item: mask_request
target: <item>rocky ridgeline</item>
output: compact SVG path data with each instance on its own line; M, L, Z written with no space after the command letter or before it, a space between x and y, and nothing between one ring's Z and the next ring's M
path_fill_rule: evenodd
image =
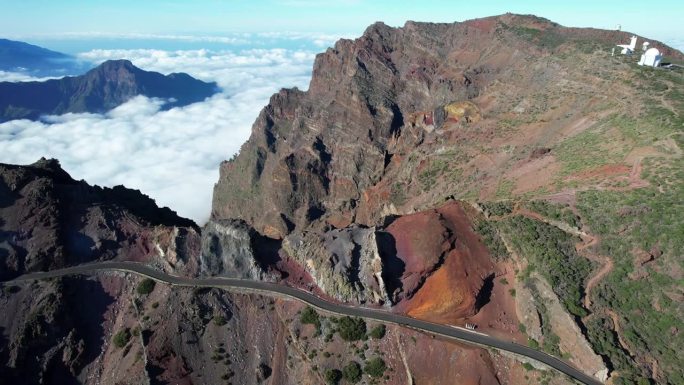
M216 83L208 83L195 79L184 73L173 73L168 75L142 70L136 67L129 60L109 60L82 75L49 80L42 82L0 82L0 122L16 119L38 119L43 115L89 112L94 113L101 113L111 110L140 94L152 98L161 98L168 101L162 108L178 107L201 101L217 92L218 88Z
M435 322L450 323L470 316L512 335L519 333L510 298L482 237L475 232L475 215L458 198L490 200L512 192L526 171L537 177L529 161L551 161L557 145L581 128L599 107L606 108L605 82L618 72L595 57L606 57L606 45L625 40L626 32L566 28L533 16L506 15L451 24L407 23L402 29L374 23L358 40L342 40L316 58L309 90L280 90L261 112L237 158L222 163L213 197L212 216L200 239L196 226L136 191L121 188L103 189L72 180L55 161L42 160L31 166L0 165L0 278L98 260L121 259L145 262L185 276L223 276L276 281L305 288L343 302L389 305L392 310ZM290 302L231 294L216 290L188 290L159 285L147 299L134 295L134 277L100 276L94 281L65 279L39 283L35 293L27 286L5 289L0 298L13 316L0 318L0 373L11 380L39 376L31 383L65 378L90 383L92 378L178 383L217 383L228 378L266 380L265 364L275 380L287 384L323 382L311 368L327 368L331 362L302 355L299 336L315 342L314 327L298 323L297 307ZM385 338L387 359L393 370L388 383L446 383L458 378L464 383L515 383L529 374L514 362L478 349L445 344L416 333L416 339ZM107 344L115 330L142 328L141 340L117 350ZM330 361L348 353L348 343L325 339ZM95 304L85 318L101 324L97 327L68 315L82 302ZM681 54L651 42L665 53L681 60ZM529 182L531 196L547 187ZM619 99L633 88L613 89ZM552 181L561 168L547 168ZM452 357L469 357L456 366ZM614 62L621 72L627 64ZM45 366L34 365L37 356Z
M103 188L72 179L60 166L57 160L42 159L32 165L22 166L0 164L0 278L6 279L28 272L55 269L98 260L127 260L151 263L165 270L190 273L196 269L196 256L199 251L199 229L192 221L179 217L168 208L158 208L152 199L136 190L130 190L123 187Z

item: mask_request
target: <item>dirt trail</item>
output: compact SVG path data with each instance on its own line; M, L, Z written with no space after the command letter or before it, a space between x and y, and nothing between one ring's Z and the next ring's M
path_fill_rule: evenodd
M536 212L521 207L517 201L510 213L502 216L490 217L490 219L496 221L517 215L521 215L528 218L544 222L576 236L580 237L581 241L575 245L578 254L602 266L592 274L586 282L583 303L584 308L592 312L581 320L582 324L586 325L589 318L595 315L602 313L608 315L611 319L619 342L624 351L633 357L633 352L629 347L623 337L618 315L612 309L608 308L594 309L592 301L592 293L595 288L614 268L614 262L611 258L594 252L590 249L600 242L600 238L594 235L577 228L571 226L566 223L549 219ZM636 159L630 178L635 178L631 186L638 185L640 180L641 166L641 161L642 157ZM564 200L570 198L574 200L574 191L572 196L564 195L555 195ZM652 371L657 372L658 368L656 363L652 363ZM613 377L620 374L612 373Z
M618 338L618 340L622 348L627 352L628 352L631 357L634 357L634 353L626 342L622 337L622 331L620 326L619 317L612 309L606 308L604 311L611 319L614 326L614 330Z
M650 182L641 178L643 167L642 161L648 156L656 156L654 153L634 156L629 176L621 176L619 180L626 181L628 185L622 186L607 186L603 185L585 186L577 188L570 188L540 197L542 199L558 203L562 203L570 205L574 209L578 192L591 190L608 191L629 191L650 186ZM658 157L668 157L667 155L659 154ZM680 154L675 155L679 156Z
M519 202L516 202L510 214L489 218L496 221L505 219L513 216L520 215L549 224L575 236L579 236L583 241L575 245L577 252L584 257L603 266L598 270L587 280L583 302L584 307L589 310L592 304L591 299L591 292L600 282L604 278L614 269L614 261L609 257L597 254L587 249L595 245L599 242L598 237L571 226L566 223L549 219L536 212L521 207ZM635 164L635 168L639 166ZM640 172L635 175L640 175Z
M582 238L591 237L591 236L583 231L564 222L547 218L536 212L520 206L520 202L516 202L511 212L511 213L499 216L489 216L490 220L498 221L519 215L545 223L558 228L563 231Z
M591 292L603 278L604 278L614 269L614 263L612 259L606 256L596 254L586 249L598 243L598 238L594 236L590 235L586 238L583 238L583 242L576 245L576 250L584 257L592 261L602 264L602 267L591 276L587 281L585 289L585 294L583 302L585 308L590 309L592 305L591 298Z

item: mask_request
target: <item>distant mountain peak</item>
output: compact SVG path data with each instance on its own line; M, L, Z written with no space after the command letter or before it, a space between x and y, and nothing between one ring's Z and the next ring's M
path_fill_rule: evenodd
M130 60L126 59L114 59L112 60L108 60L96 67L92 70L100 70L119 69L136 70L140 69L134 65Z
M0 71L19 72L34 76L61 76L82 73L86 68L84 63L80 62L72 56L23 42L4 39L0 39Z
M166 76L160 73L145 71L137 67L129 60L121 59L106 61L82 76L68 77L40 82L0 82L0 122L16 119L37 119L43 115L63 114L69 112L85 112L98 113L110 110L139 95L174 100L163 107L167 108L181 106L201 101L217 92L217 83L209 83L198 80L186 74L173 74Z

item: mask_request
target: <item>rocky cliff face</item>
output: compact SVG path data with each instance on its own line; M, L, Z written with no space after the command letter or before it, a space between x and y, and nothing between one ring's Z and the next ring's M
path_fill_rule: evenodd
M40 82L0 82L0 122L16 119L37 119L42 115L86 112L99 113L108 111L122 104L137 95L173 100L165 104L164 108L182 106L201 101L215 93L217 89L216 83L208 83L195 79L184 73L175 73L165 76L159 73L145 71L135 67L129 60L109 60L80 76L68 77Z
M222 162L213 197L212 221L239 219L262 236L283 244L279 256L305 271L322 292L342 301L389 305L392 310L441 323L476 322L489 332L526 342L515 314L515 288L507 283L526 284L519 272L571 264L572 247L560 246L563 258L538 262L535 268L526 258L542 248L543 233L527 239L524 251L504 262L493 260L490 247L516 254L510 242L490 243L502 227L471 212L469 202L487 202L501 210L499 219L522 214L506 202L540 201L567 204L576 215L582 192L630 191L650 185L640 178L644 156L658 158L653 170L676 169L682 153L676 141L680 128L681 81L677 74L636 67L634 58L609 55L615 44L629 40L627 32L566 28L542 18L510 14L452 24L409 23L398 29L376 22L357 40L341 40L316 58L309 90L285 89L274 95L252 126L252 134L234 160ZM657 359L644 352L639 375L625 374L637 380L640 375L658 378ZM619 348L610 348L602 358L611 366L626 362ZM682 61L684 55L656 41L649 41L671 60ZM574 305L578 310L582 288L590 276L567 277L579 284ZM595 327L584 336L602 342L604 331ZM669 178L660 176L658 200ZM636 194L621 204L632 205L644 195ZM555 336L551 333L542 342L550 350ZM543 214L522 212L544 223ZM675 251L669 265L677 265ZM614 196L595 199L613 202ZM632 325L648 334L644 325Z
M200 259L200 274L206 276L224 276L237 278L261 280L273 280L281 277L276 268L278 244L261 236L243 222L238 220L222 220L220 221L211 221L202 229L202 245Z
M27 272L54 269L92 261L118 259L154 263L163 269L189 273L196 270L199 247L199 230L192 221L181 218L168 208L158 208L153 200L137 191L118 186L111 189L90 186L82 181L75 181L62 169L56 160L42 159L29 166L0 165L0 279L7 279Z
M317 58L309 91L281 90L261 113L237 159L222 164L220 178L215 187L212 219L199 239L193 226L130 190L92 188L67 176L54 162L43 161L28 167L4 166L0 186L0 256L5 257L4 277L98 259L120 258L149 262L180 274L225 276L281 281L339 301L380 306L418 318L453 325L476 322L479 330L516 343L537 343L554 354L583 355L572 346L586 330L559 330L543 303L528 307L531 317L516 317L516 302L533 296L524 278L534 264L561 284L551 289L581 312L580 291L588 277L573 269L565 278L557 274L564 263L580 261L579 249L590 249L597 239L575 248L570 234L557 235L576 227L554 225L569 212L575 222L577 206L558 209L538 203L536 213L525 206L530 198L573 203L579 190L626 191L645 186L639 176L644 153L665 162L682 157L673 133L663 129L677 114L638 127L621 124L614 116L647 120L634 110L648 110L643 100L633 98L635 86L650 74L619 58L610 59L610 45L627 35L616 32L564 28L546 20L528 16L505 15L453 24L407 23L402 29L373 24L359 40L343 40ZM0 321L0 377L30 382L99 383L323 383L325 370L380 354L391 369L381 381L387 384L426 383L502 384L565 383L553 373L523 370L519 362L482 349L451 344L415 332L390 326L386 338L350 343L338 337L340 320L323 316L320 325L302 324L300 305L283 300L204 289L171 288L160 284L147 296L134 293L140 279L119 273L2 287L0 305L8 312ZM588 370L609 361L627 381L644 375L666 384L654 355L625 356L621 327L628 315L589 305L593 315L565 319L585 323L587 333L602 351L572 362ZM131 337L121 349L109 342L116 332L129 329ZM81 303L89 303L87 318L97 323L82 323L73 310ZM522 330L527 318L534 320L535 329L526 336ZM620 221L632 210L650 211L642 206L621 208ZM562 290L579 281L576 299ZM633 173L625 177L625 162L635 159ZM669 300L658 296L657 307L665 311ZM678 328L667 329L676 346ZM633 261L623 262L619 270L630 271ZM663 47L666 53L680 59L681 54ZM657 85L668 91L674 80ZM495 260L493 252L511 255ZM642 266L643 275L657 273ZM553 308L565 312L558 299ZM657 186L663 194L669 182ZM487 219L474 207L485 208ZM675 365L662 361L669 372Z
M509 114L511 101L523 89L532 94L546 92L556 86L550 79L566 79L580 72L571 62L554 56L576 52L587 34L582 30L568 29L535 17L506 15L454 24L407 23L403 28L392 28L376 22L357 40L342 40L316 58L309 91L283 90L273 96L254 124L251 137L234 160L222 163L214 192L212 217L214 221L239 219L265 237L283 241L281 254L291 258L313 278L317 286L337 300L402 306L398 308L426 315L437 306L429 301L432 292L445 285L453 295L439 312L445 317L458 318L474 314L479 309L478 297L495 270L486 249L480 247L474 234L458 238L473 225L456 202L440 211L433 210L452 198L495 198L503 174L521 157L529 156L530 144L506 149L511 130L497 129L496 123ZM429 277L439 270L425 294L417 295ZM612 35L591 42L595 48Z
M577 55L610 46L624 37L626 33L565 28L546 20L529 16L506 15L452 24L408 23L402 28L391 28L379 22L371 26L357 40L342 40L316 58L309 90L283 90L273 96L254 124L251 137L235 160L223 162L214 192L213 218L242 218L260 233L273 238L283 238L295 228L302 228L316 222L343 228L352 223L377 225L385 215L412 212L418 207L432 207L447 196L463 197L482 189L481 196L490 198L489 185L497 182L508 163L525 154L502 152L492 140L505 134L496 124L503 119L514 120L509 114L514 108L524 121L531 115L541 116L550 109L538 103L534 112L528 104L543 94L545 99L563 82L591 84L598 80L597 74L577 66ZM585 109L586 103L572 99L562 101L572 104L571 116ZM548 116L549 126L570 124L567 119ZM449 183L440 183L438 176L452 172ZM483 164L483 152L492 154L490 164ZM682 54L653 42L677 58ZM587 64L599 70L602 64L597 60ZM553 143L556 138L547 136L542 140ZM468 181L470 190L461 184Z
M328 294L341 301L346 302L377 304L390 304L388 295L383 276L383 260L381 256L378 236L374 228L363 228L355 225L342 229L335 229L323 234L297 232L286 238L283 244L283 251L294 258L297 263L305 267L307 271L314 279L317 285Z

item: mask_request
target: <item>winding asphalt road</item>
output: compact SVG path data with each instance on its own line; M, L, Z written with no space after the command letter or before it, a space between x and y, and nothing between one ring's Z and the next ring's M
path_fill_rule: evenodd
M584 373L558 358L516 343L505 341L480 333L460 328L420 320L380 310L334 303L325 300L302 290L278 284L251 280L228 278L189 278L170 275L142 264L133 262L99 262L44 272L29 273L6 282L7 284L65 276L82 274L86 275L104 271L118 271L142 275L163 283L179 286L196 287L207 287L227 289L245 289L271 295L284 295L306 303L325 311L342 315L361 317L409 327L417 330L510 352L530 358L552 367L582 383L589 385L598 385L602 384L598 379Z

